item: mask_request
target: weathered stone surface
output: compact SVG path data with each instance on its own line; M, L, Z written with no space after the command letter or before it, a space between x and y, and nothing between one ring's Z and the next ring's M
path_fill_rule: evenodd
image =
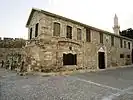
M8 69L12 69L15 70L19 69L23 60L24 56L23 51L23 47L25 46L26 40L17 38L18 39L8 38L4 38L4 40L0 40L0 62L4 61L2 62L4 62L4 66L3 67L9 66L8 67ZM8 61L8 65L7 63Z
M65 19L65 20L61 18L54 15L42 13L41 11L34 11L27 27L29 28L28 36L30 36L30 28L32 28L33 29L32 34L32 38L27 45L25 49L25 50L27 57L31 57L29 61L31 62L25 61L28 62L28 66L31 66L31 69L39 71L49 72L50 71L70 70L83 69L97 69L99 68L98 63L98 52L102 52L100 50L105 53L105 66L108 67L114 67L123 65L127 65L131 64L131 59L132 45L131 45L131 49L122 47L121 49L120 44L120 39L123 39L123 41L130 42L130 44L132 44L132 40L127 39L119 36L114 35L110 33L109 34L101 30L96 29L91 27L80 24L77 22L72 21ZM71 66L63 66L63 54L69 54L67 53L77 54L77 65ZM56 22L60 23L60 36L53 36L54 27L52 23ZM70 39L66 38L66 26L68 25L72 27L72 39ZM91 38L91 42L86 42L86 28L90 28ZM81 40L77 40L77 28L80 28L82 32L82 38ZM39 23L38 37L35 37L35 23ZM100 43L100 34L103 33L103 43ZM111 45L111 36L114 36L114 46ZM124 54L125 58L120 58L120 54ZM130 58L125 57L130 54ZM72 50L69 50L71 46ZM43 70L38 70L41 68Z

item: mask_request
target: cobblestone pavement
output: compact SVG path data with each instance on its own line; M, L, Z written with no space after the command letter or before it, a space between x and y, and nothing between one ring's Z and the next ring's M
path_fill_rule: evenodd
M65 76L48 76L50 77L34 76L31 75L27 76L20 76L15 73L4 69L0 69L0 100L133 100L133 68L123 68L121 69L109 70L97 72L93 72L80 74L76 74Z

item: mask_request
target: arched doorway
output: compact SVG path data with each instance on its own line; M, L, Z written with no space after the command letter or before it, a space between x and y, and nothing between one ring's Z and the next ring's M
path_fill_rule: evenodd
M77 65L77 54L67 53L69 54L63 54L63 65Z
M107 47L103 46L101 47L100 47L97 53L98 57L98 68L101 69L105 69L107 65L107 59L106 48Z
M105 53L103 52L98 52L98 63L99 69L105 69Z

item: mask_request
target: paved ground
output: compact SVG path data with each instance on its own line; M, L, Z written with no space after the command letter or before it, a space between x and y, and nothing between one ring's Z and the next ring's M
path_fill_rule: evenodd
M0 69L0 100L133 100L133 67L129 67L131 68L121 68L113 70L108 70L104 71L87 73L81 74L75 74L67 76L53 76L49 77L35 76L19 76L14 72L8 71L4 69Z

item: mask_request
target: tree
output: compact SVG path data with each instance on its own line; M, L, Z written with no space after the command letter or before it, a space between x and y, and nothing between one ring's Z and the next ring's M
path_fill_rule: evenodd
M120 33L121 36L123 36L133 39L133 29L131 28L127 28L129 29L124 30L121 32Z

